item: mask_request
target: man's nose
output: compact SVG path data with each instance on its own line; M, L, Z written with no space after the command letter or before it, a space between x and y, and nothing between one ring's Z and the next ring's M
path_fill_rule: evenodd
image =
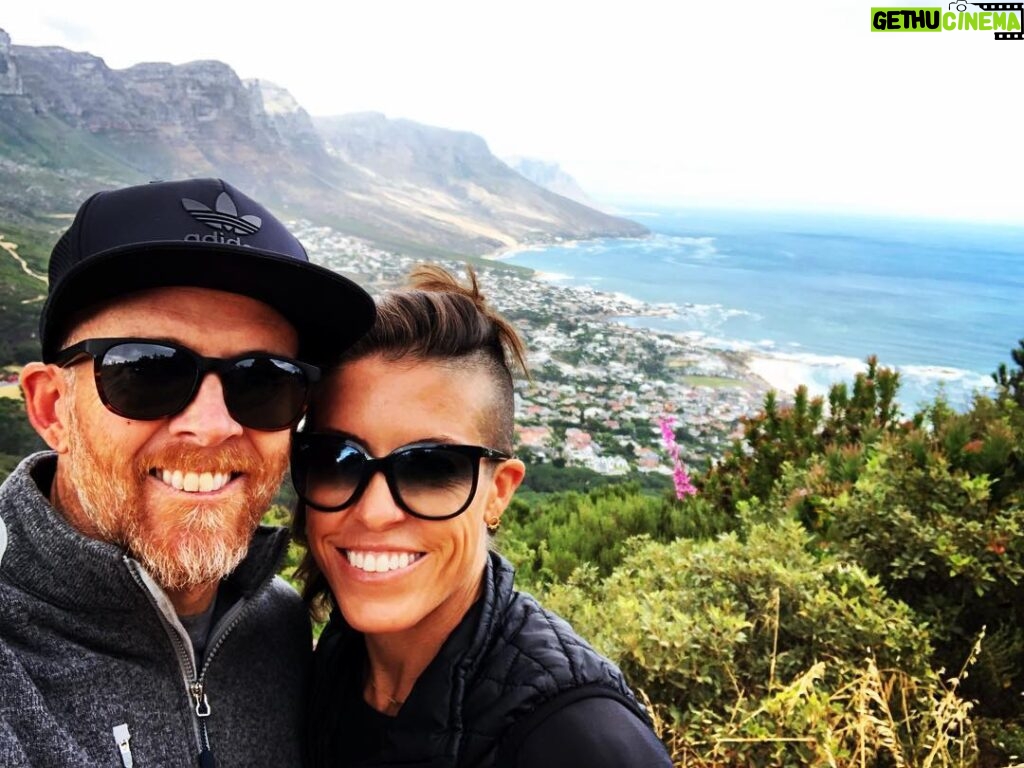
M243 434L243 426L233 418L226 406L223 387L220 378L215 374L206 374L203 379L192 401L180 412L171 418L169 428L174 435L188 438L199 446L215 446L231 438Z

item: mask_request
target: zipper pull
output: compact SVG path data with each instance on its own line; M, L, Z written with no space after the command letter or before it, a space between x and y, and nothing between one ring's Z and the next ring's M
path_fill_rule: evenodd
M196 703L195 714L200 720L200 725L202 736L202 749L198 756L198 762L199 768L216 768L216 762L213 754L209 747L206 726L202 719L209 717L211 710L201 680L197 680L189 686L189 691Z
M196 681L190 685L190 692L196 703L195 714L200 718L204 718L209 716L211 711L204 689L202 682Z
M130 736L128 725L124 723L113 727L112 731L115 742L118 746L124 768L133 768L133 758L129 744Z

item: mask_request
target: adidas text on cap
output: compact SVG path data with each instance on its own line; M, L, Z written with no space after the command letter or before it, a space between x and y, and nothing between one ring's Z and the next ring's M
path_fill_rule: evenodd
M310 263L302 244L263 206L220 179L194 179L182 181L158 182L97 193L81 205L73 222L52 250L49 266L49 292L39 321L43 360L51 362L71 320L84 309L135 291L166 286L203 287L245 295L272 306L293 324L299 333L301 358L314 363L329 363L369 329L376 315L373 300L361 287L331 270Z

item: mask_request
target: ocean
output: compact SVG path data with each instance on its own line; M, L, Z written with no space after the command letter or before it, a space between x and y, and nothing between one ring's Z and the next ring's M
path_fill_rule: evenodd
M651 303L673 305L671 316L622 318L621 322L686 335L701 343L749 352L752 369L783 392L805 383L812 393L824 393L835 381L850 381L870 354L901 373L900 403L907 415L940 393L957 409L967 409L975 391L991 392L991 374L1002 361L1010 365L1010 352L1024 336L1024 227L933 221L781 213L686 210L650 210L623 214L648 226L653 235L636 239L602 239L514 252L506 256L509 262L539 270L543 279L620 294Z

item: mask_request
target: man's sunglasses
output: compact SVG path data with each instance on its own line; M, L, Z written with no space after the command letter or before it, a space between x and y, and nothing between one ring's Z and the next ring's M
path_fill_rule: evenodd
M320 368L282 356L252 352L225 359L202 356L188 348L171 342L134 338L103 338L85 340L57 352L55 363L63 368L87 357L93 358L95 382L100 399L109 410L123 417L140 420L153 420L175 415L185 409L194 398L206 373L217 373L223 386L225 404L233 419L245 427L266 431L276 431L294 426L304 413L311 384L320 378Z
M481 458L502 461L512 458L507 453L480 446L436 443L422 444L401 448L381 458L372 458L357 444L340 434L321 432L298 432L293 435L291 454L291 476L299 498L308 505L324 512L339 511L357 503L375 473L383 473L395 503L408 514L422 519L445 520L461 514L470 504L476 492Z

